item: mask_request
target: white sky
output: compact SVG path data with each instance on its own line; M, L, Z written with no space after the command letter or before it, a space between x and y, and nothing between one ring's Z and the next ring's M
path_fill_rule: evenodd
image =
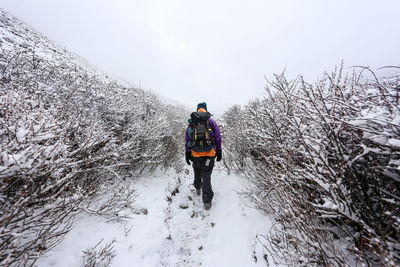
M275 73L280 73L286 66L289 77L294 77L301 72L308 81L313 81L326 70L330 71L343 60L346 66L363 65L375 68L387 65L400 65L400 1L396 0L328 0L250 0L246 1L224 0L203 1L180 0L139 0L0 0L0 7L13 14L71 51L77 53L105 71L138 87L149 89L162 96L195 107L198 102L206 101L211 112L220 113L233 104L245 104L248 100L262 95L266 77L270 78Z

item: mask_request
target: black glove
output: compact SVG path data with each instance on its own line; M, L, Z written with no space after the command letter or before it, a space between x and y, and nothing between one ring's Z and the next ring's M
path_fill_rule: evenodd
M216 160L217 162L221 161L222 157L222 151L220 150L216 150Z
M186 155L186 161L188 165L191 165L190 161L192 160L191 156L191 152L189 151L187 151L185 157Z

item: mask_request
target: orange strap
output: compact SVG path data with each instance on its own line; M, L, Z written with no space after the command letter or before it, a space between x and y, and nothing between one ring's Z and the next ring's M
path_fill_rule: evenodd
M198 152L192 151L191 154L193 157L214 157L215 155L215 150L213 149L209 150L211 151L203 152Z

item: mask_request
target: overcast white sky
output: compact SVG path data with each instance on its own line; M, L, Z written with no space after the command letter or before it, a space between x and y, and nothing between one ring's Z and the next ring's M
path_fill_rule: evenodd
M200 1L182 0L139 0L0 0L0 7L18 17L61 45L85 58L103 70L138 87L149 89L160 95L194 107L198 102L206 101L211 112L220 113L232 104L245 104L250 99L262 95L266 77L279 73L286 67L289 76L294 77L300 73L312 82L326 70L331 70L343 60L346 66L359 65L375 67L400 64L400 0L334 0L250 0L246 1L224 0L204 0Z

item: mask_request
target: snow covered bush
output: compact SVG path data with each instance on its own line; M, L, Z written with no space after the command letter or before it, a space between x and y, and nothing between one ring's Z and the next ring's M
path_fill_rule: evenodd
M246 160L246 144L241 141L243 137L241 131L234 131L231 129L241 129L246 126L243 115L242 110L240 105L234 105L226 111L223 115L223 119L220 125L220 129L221 133L224 138L224 147L228 147L224 151L224 157L223 163L229 173L231 169L237 171L244 171L244 168Z
M114 248L114 244L116 241L114 238L110 243L106 243L103 248L98 246L104 241L102 240L97 244L93 247L89 248L88 249L84 251L84 255L83 258L84 264L82 264L86 267L105 267L110 266L113 259L116 255L115 249Z
M363 68L360 73L343 77L341 68L312 85L300 78L289 82L282 73L266 86L270 97L250 102L246 107L231 109L225 115L226 133L235 138L226 142L230 155L227 160L243 159L239 169L235 164L226 164L236 170L243 170L246 175L247 194L258 208L274 215L277 224L273 232L263 240L272 246L272 253L292 264L351 265L352 259L370 265L394 266L400 262L400 216L399 212L400 188L400 107L399 99L400 75L377 79L369 69Z
M112 220L122 220L128 216L123 210L133 210L134 190L124 185L121 181L160 166L169 167L175 164L183 153L179 151L182 141L175 137L184 135L184 126L180 110L160 102L155 95L111 80L76 56L53 44L47 39L15 18L0 10L0 211L0 266L32 264L42 254L56 245L71 228L76 214L82 212L104 216Z

